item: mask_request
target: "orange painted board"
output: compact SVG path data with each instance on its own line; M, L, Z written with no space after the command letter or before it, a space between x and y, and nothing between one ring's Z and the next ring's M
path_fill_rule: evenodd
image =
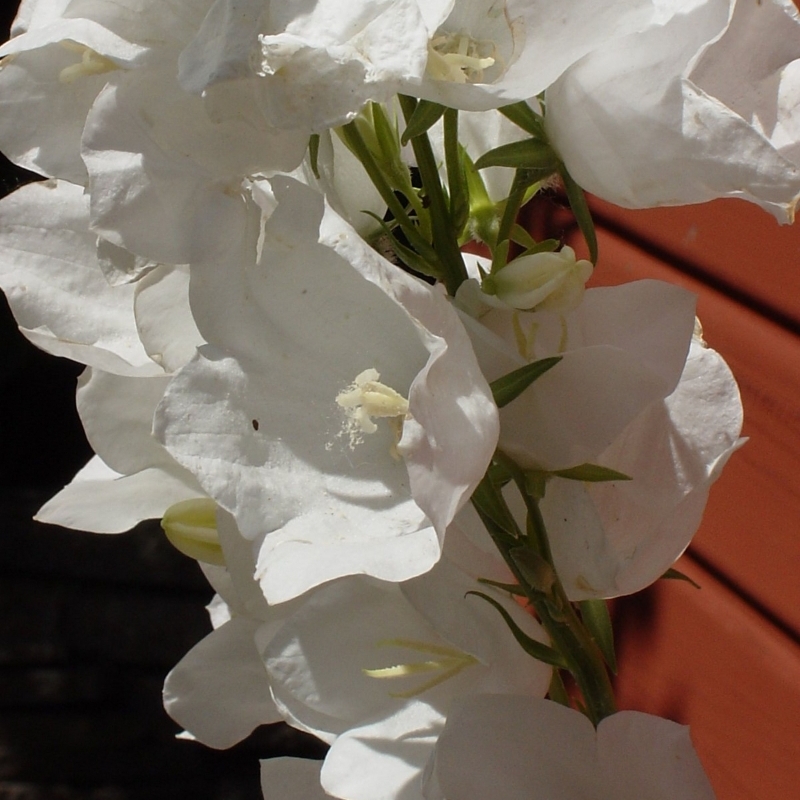
M620 670L616 683L618 705L664 716L690 725L692 738L719 800L792 800L800 795L800 646L766 622L740 598L712 578L689 557L682 558L677 567L702 586L700 590L680 581L660 581L642 595L617 601L614 609Z
M720 293L709 288L627 242L599 229L600 257L592 284L612 284L650 276L685 286L699 295L698 310L708 342L726 358L740 384L745 412L745 433L751 440L732 457L712 491L706 514L692 546L704 559L793 630L800 634L800 338ZM571 240L577 250L585 247L577 234Z
M722 281L759 302L800 323L800 225L782 226L770 215L756 206L741 200L727 199L699 205L638 210L624 209L593 198L592 207L600 224L607 222L628 234L642 239L703 271L714 279Z

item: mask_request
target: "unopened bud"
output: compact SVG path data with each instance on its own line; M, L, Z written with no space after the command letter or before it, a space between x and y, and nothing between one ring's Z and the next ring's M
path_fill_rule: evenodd
M174 547L185 555L205 563L224 566L225 562L217 531L216 514L217 504L209 498L195 498L174 504L164 514L161 524L167 538Z

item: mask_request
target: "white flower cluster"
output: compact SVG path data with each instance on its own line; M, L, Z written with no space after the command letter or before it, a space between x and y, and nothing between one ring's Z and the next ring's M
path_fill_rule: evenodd
M579 187L631 208L742 196L788 222L800 195L800 20L790 0L23 0L10 40L0 48L0 148L13 162L44 175L0 202L0 281L23 334L46 351L86 364L76 403L95 457L38 513L39 520L109 534L158 517L172 543L199 562L217 595L210 608L214 630L174 668L165 684L165 708L193 737L215 748L232 746L260 724L284 720L332 745L323 764L280 758L262 763L265 800L485 800L489 797L618 800L714 797L683 726L635 712L614 712L598 634L604 599L639 591L664 575L691 542L713 481L739 443L742 412L737 387L724 361L697 333L692 295L656 280L586 290L594 266L557 242L537 242L513 220L522 203L560 178L592 249L591 227ZM563 692L563 673L575 676L587 715ZM482 242L487 257L462 255L461 245Z

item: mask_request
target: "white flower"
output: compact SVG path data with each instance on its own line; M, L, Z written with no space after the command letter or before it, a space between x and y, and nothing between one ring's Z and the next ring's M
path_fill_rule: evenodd
M174 378L157 413L155 431L172 455L195 475L210 496L235 516L241 532L259 547L258 569L266 596L272 603L287 600L328 579L361 572L389 580L404 580L429 569L438 558L443 532L483 475L497 440L497 412L462 325L442 294L388 264L328 207L317 193L287 178L274 183L278 206L263 228L260 209L220 194L213 225L198 233L198 259L191 264L191 296L195 320L210 345ZM379 422L376 434L362 433L337 401L360 374L374 368L383 383L408 401L408 411Z
M419 795L422 772L449 710L457 698L478 692L519 693L539 697L546 693L552 669L525 654L495 609L481 598L464 596L471 589L493 595L526 634L543 642L546 637L536 622L510 597L477 582L474 577L498 574L495 558L478 552L454 527L448 532L445 555L431 572L405 584L382 584L362 578L346 578L314 591L274 637L264 653L275 700L290 723L333 743L322 770L322 784L328 793L351 800L372 800ZM478 575L465 573L448 557L451 549L468 551Z
M658 579L684 551L698 527L710 487L739 442L743 411L736 383L722 357L699 341L692 342L694 298L682 289L654 281L640 281L621 286L587 290L582 305L565 316L539 312L531 313L484 307L481 323L467 321L481 365L491 381L526 362L559 354L563 359L502 410L499 447L526 469L552 472L588 463L604 465L633 479L589 484L552 475L540 505L548 531L555 565L568 596L573 600L634 593ZM464 285L464 300L479 301L477 285ZM518 496L512 493L508 499L521 507Z
M264 800L324 800L329 800L330 796L320 786L320 770L321 762L308 759L285 757L277 757L260 761L261 769L261 783Z
M546 700L523 697L487 695L465 699L451 714L438 742L425 793L426 800L484 800L496 797L506 800L530 800L532 787L549 800L676 800L714 800L714 794L690 740L688 727L637 711L621 711L602 720L596 731L587 717L576 711Z
M641 207L702 202L721 196L739 197L755 202L784 222L792 220L800 188L800 136L796 99L800 82L800 22L794 5L788 0L747 1L743 0L677 0L664 5L667 21L615 43L613 48L596 50L572 67L547 92L547 131L574 179L589 191L625 207Z

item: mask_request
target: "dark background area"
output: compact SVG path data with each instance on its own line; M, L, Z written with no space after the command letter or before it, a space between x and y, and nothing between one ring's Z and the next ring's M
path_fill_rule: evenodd
M105 536L71 531L31 521L36 510L69 480L91 455L74 408L75 382L82 366L41 353L20 335L4 298L0 295L0 391L4 410L0 430L0 499L3 525L0 534L0 800L256 800L260 797L258 758L286 754L321 756L320 747L283 725L264 726L238 747L219 752L174 737L181 729L168 718L161 705L162 680L171 667L211 629L204 607L212 593L194 562L175 552L163 537L157 522L144 524L128 534ZM0 197L35 177L3 160L0 164ZM7 39L15 3L0 5L0 41Z

